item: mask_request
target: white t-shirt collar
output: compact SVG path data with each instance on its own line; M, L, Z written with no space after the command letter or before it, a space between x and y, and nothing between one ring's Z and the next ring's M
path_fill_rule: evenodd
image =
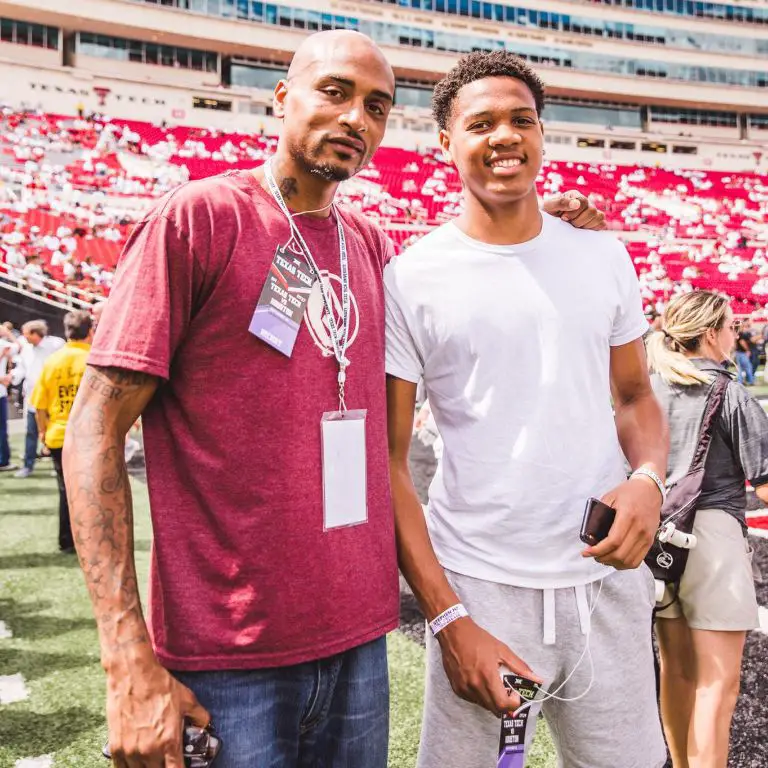
M539 234L527 241L510 245L488 243L474 239L461 230L455 222L449 222L457 238L474 249L497 254L509 256L517 255L529 252L541 247L546 240L552 226L551 216L541 213L542 225Z

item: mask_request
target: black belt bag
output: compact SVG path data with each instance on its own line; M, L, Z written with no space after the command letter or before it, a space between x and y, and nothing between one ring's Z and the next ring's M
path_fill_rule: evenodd
M661 524L674 523L676 530L689 534L692 532L703 482L705 465L710 446L715 423L720 413L730 378L726 372L718 372L716 380L708 396L705 408L697 446L688 472L668 492L666 500L661 511ZM653 573L655 579L672 584L678 583L683 574L688 558L689 550L667 543L661 544L657 534L654 543L644 560Z

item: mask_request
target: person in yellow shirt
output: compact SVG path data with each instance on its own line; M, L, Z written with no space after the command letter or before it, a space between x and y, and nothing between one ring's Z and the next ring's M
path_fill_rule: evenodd
M67 342L63 348L53 354L47 359L30 399L30 403L36 410L36 418L41 440L50 451L56 472L59 491L59 550L69 554L75 551L70 522L68 504L62 466L62 452L66 428L73 403L85 371L93 334L91 314L84 311L70 311L64 318L65 335Z

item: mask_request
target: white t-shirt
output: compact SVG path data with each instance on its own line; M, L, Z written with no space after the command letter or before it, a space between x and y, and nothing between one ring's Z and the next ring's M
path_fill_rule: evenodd
M14 344L4 339L0 339L0 378L6 375L8 370L9 358L7 355L3 354L6 349L10 349L14 347ZM6 386L0 383L0 399L4 398L8 396L8 390Z
M479 579L525 587L554 588L588 583L606 574L605 567L581 556L580 526L588 497L602 495L626 478L610 400L610 348L639 339L647 329L634 267L623 245L611 235L580 230L544 214L542 232L531 241L507 247L473 241L449 222L391 261L384 273L387 304L387 374L415 383L423 377L445 451L430 489L428 526L435 551L443 567Z
M16 366L12 372L12 384L17 387L23 379L23 395L26 402L31 395L42 371L45 362L50 355L62 348L65 344L64 339L50 335L44 337L36 347L22 339L19 343L21 345L19 354L16 359ZM34 409L26 405L29 411L34 413Z

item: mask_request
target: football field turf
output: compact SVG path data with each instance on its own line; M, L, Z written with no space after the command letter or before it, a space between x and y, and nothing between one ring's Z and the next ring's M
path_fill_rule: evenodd
M57 493L50 460L39 462L32 478L23 481L0 473L0 673L0 768L14 768L21 759L50 755L54 760L39 763L74 768L103 768L108 763L99 755L106 736L104 709L104 678L99 661L97 638L87 593L75 557L57 553ZM423 677L423 647L398 631L388 638L392 685L391 768L414 768L420 724ZM136 555L141 584L145 586L151 535L146 488L140 480L133 480L136 527ZM534 768L549 768L556 763L543 726L530 765ZM6 704L2 696L21 699ZM19 446L15 439L14 456Z

